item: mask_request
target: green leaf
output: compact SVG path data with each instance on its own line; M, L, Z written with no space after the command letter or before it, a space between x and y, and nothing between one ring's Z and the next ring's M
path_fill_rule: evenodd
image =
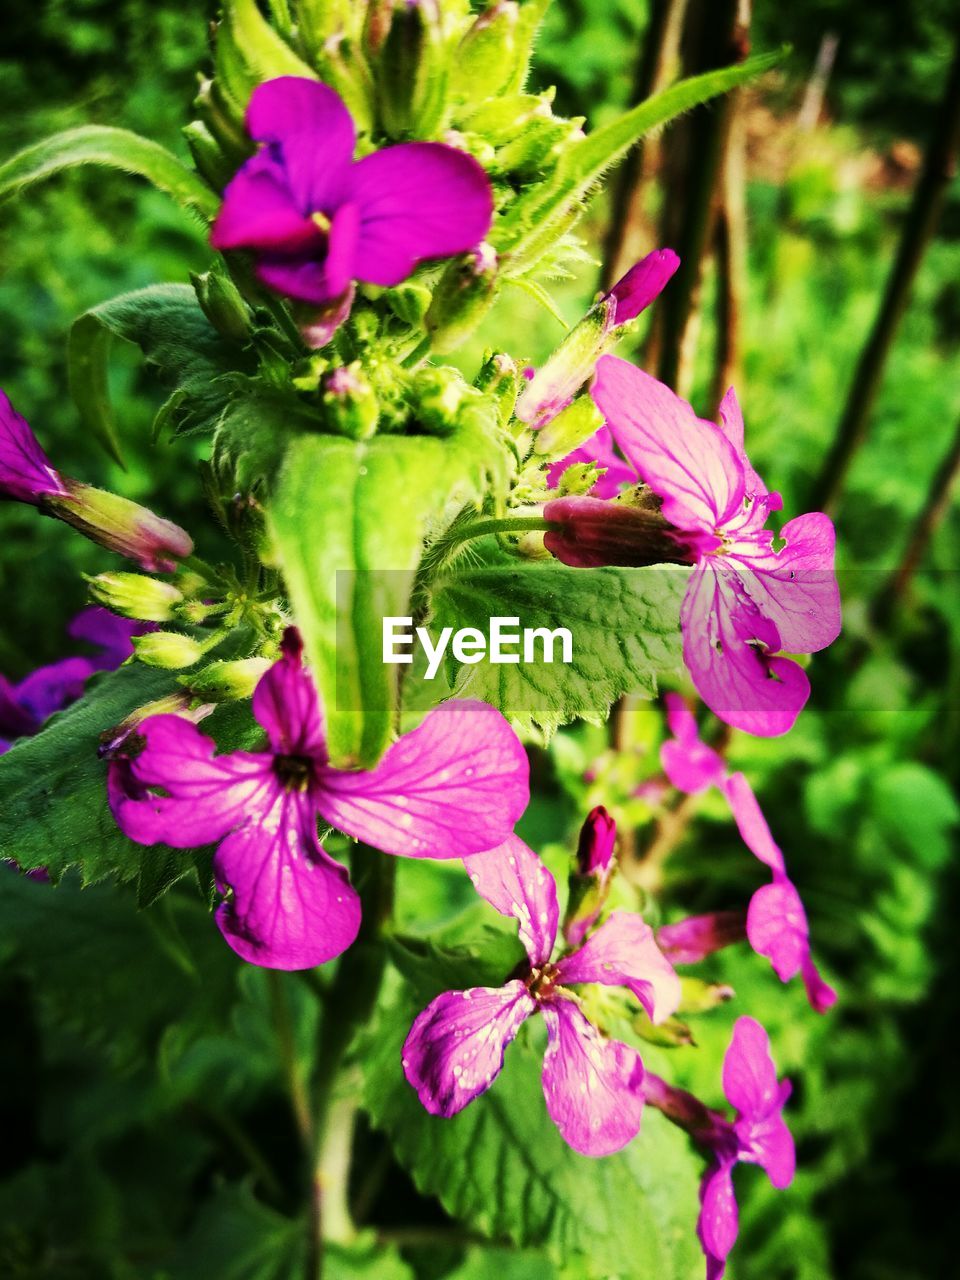
M505 454L484 411L466 411L458 428L446 437L381 435L365 442L314 434L296 438L289 448L266 512L275 560L283 572L292 606L325 705L333 763L374 764L385 749L394 723L400 667L382 663L381 619L386 615L409 616L411 589L426 535L449 520L464 504L476 501L491 487L497 492L505 482Z
M572 1273L581 1277L654 1276L659 1280L701 1280L703 1261L695 1236L699 1161L682 1135L648 1107L640 1136L624 1152L598 1160L580 1156L565 1144L547 1115L542 1094L542 1026L535 1019L507 1049L504 1070L491 1088L452 1119L430 1116L401 1072L401 1047L414 1017L423 1006L406 988L372 1029L364 1056L364 1100L375 1126L386 1131L395 1154L423 1194L436 1196L451 1215L488 1237L526 1247L542 1246L558 1261L581 1263Z
M104 126L84 126L54 135L19 152L0 166L0 199L20 192L34 183L69 168L92 165L118 170L145 178L154 186L172 197L181 206L209 222L216 214L220 201L218 196L193 172L164 147L127 130Z
M486 656L476 665L459 667L451 658L450 678L458 695L481 698L526 729L548 734L573 719L604 720L613 702L623 693L656 694L658 674L681 667L679 608L687 583L687 573L676 568L571 570L552 561L529 561L509 556L490 540L479 563L457 565L434 585L430 629L475 627L487 633L491 616L520 618L520 628L567 628L572 634L572 663L561 664L558 651L552 664L541 659L534 663L492 664Z
M207 430L213 427L229 395L229 377L246 367L246 359L241 349L218 335L201 310L192 287L174 284L153 286L125 294L97 306L78 318L71 328L68 349L69 384L84 427L103 443L114 458L123 461L109 394L108 363L112 341L117 338L139 345L148 363L173 390L158 416L159 423L181 430Z
M696 106L752 80L779 63L785 55L783 51L754 57L741 63L682 80L636 106L611 123L592 132L562 155L554 179L515 204L490 239L500 253L509 252L509 274L519 274L538 260L557 238L559 224L587 195L608 168L617 163L638 140Z

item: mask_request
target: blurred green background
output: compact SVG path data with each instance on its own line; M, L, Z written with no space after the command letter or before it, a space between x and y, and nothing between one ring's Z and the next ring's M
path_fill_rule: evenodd
M960 416L960 186L954 181L889 362L866 446L858 453L837 514L846 624L843 638L813 665L814 699L792 734L780 742L735 738L730 759L753 779L808 906L816 949L842 992L839 1006L820 1020L747 954L717 964L747 1009L770 1027L779 1064L793 1077L800 1174L787 1194L743 1171L743 1235L729 1272L737 1280L924 1280L957 1273L949 1225L960 1166L960 1110L953 1069L960 991L956 922L960 890L954 847L960 767L960 513L955 502L940 521L910 590L881 628L871 623L868 608L898 562ZM69 953L70 911L61 938L25 951L0 915L0 1003L10 1050L0 1076L0 1271L3 1277L163 1276L159 1263L183 1236L196 1240L195 1259L171 1275L272 1276L271 1270L216 1270L216 1239L243 1240L245 1181L261 1159L281 1170L294 1145L283 1098L262 1058L269 1027L263 974L250 972L218 1043L179 1052L168 1033L192 1014L158 975L149 1012L109 968L142 944L147 987L164 960L148 926L131 924L108 892L76 912L99 921L96 958L108 972L102 1008L79 1009L60 957ZM870 0L757 1L751 34L755 49L794 44L787 67L745 99L749 279L743 308L742 395L752 460L795 512L834 434L858 353L876 310L950 59L954 0L878 6ZM92 171L60 177L3 207L0 240L0 381L62 469L121 491L198 530L207 523L191 464L200 447L189 439L153 448L148 430L160 393L134 359L118 352L115 393L130 466L126 474L78 435L64 368L65 333L77 313L120 292L201 270L209 257L200 229L136 181ZM181 140L214 6L165 0L9 0L0 37L0 158L56 129L90 121L124 124L185 153ZM84 600L80 572L104 568L104 554L25 508L0 506L1 670L13 679L64 652L63 627ZM647 17L645 0L555 0L539 49L538 83L558 85L558 109L598 124L627 102ZM667 870L670 900L699 911L748 894L751 869L721 808L708 806ZM603 744L581 731L541 762L540 834L559 839L574 816L579 765ZM520 294L487 325L499 345L541 359L560 336L555 321ZM824 35L839 37L820 123L801 133L795 119ZM693 403L708 413L714 278L708 268ZM574 318L596 291L595 267L557 289L564 314ZM419 1280L454 1274L431 1254L414 1254ZM205 982L225 981L219 939L211 933ZM586 227L591 247L602 243L608 205L599 200ZM721 1045L706 1019L697 1030L713 1073ZM202 936L207 922L180 903L176 927ZM264 1199L282 1208L290 1189L260 1173ZM145 1064L159 1049L172 1061L161 1088ZM652 229L664 188L653 173L646 207ZM207 1194L216 1208L197 1222L191 1204ZM522 1259L517 1277L554 1274ZM388 1181L397 1196L416 1202L409 1185Z

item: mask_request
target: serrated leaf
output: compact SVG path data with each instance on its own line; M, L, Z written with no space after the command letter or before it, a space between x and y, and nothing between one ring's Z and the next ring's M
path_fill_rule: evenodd
M378 436L364 442L323 435L305 435L291 442L266 513L275 561L281 569L327 713L331 759L336 763L374 764L385 749L395 720L399 667L382 663L382 617L410 615L410 594L427 533L465 504L481 499L492 473L494 492L502 487L505 474L504 453L485 414L474 413L448 436Z
M216 333L203 313L190 286L170 284L153 286L116 297L79 316L71 328L68 349L68 366L71 391L84 425L120 462L121 450L109 396L108 367L111 344L116 337L141 347L147 362L174 391L158 415L162 422L182 430L211 429L230 394L225 380L248 365L242 350Z
M557 238L558 225L581 202L607 169L618 162L638 140L696 106L758 77L783 59L783 51L754 57L741 63L685 79L637 105L613 122L593 131L563 154L553 179L517 202L489 238L499 253L508 254L508 274L520 274L536 263Z
M640 1137L620 1154L598 1160L580 1156L566 1145L547 1116L541 1088L542 1030L537 1019L507 1049L504 1070L490 1089L451 1120L428 1115L402 1074L400 1059L401 1045L421 1005L405 990L371 1030L364 1058L364 1099L374 1125L387 1133L394 1153L422 1193L437 1197L450 1214L483 1235L523 1247L544 1247L555 1260L580 1263L574 1274L585 1277L654 1276L659 1280L701 1280L703 1261L695 1236L699 1163L683 1136L648 1107Z
M105 126L84 126L54 135L20 151L0 166L0 199L20 192L34 183L67 169L87 165L110 168L145 178L155 187L169 195L181 206L209 222L216 214L220 201L218 196L193 172L164 147L127 130Z
M476 665L458 667L454 660L450 677L457 694L487 700L525 729L548 733L575 719L603 720L613 702L623 693L655 694L658 674L681 667L679 611L688 575L677 568L571 570L552 561L531 561L509 556L491 541L484 549L484 559L471 565L458 565L434 585L430 629L474 627L488 633L490 617L519 617L521 628L567 628L572 634L572 663L555 661L534 663L494 664L486 656Z

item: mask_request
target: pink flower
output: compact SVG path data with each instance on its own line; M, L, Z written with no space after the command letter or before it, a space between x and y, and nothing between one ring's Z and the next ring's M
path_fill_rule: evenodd
M669 728L674 736L661 746L661 763L672 785L689 794L697 794L715 785L726 796L741 836L750 851L772 871L772 883L760 888L752 897L747 914L746 934L755 952L768 958L781 981L787 982L800 972L812 1007L821 1014L836 1002L836 993L821 977L811 955L808 923L800 896L787 874L783 854L774 840L755 795L742 772L728 773L723 759L700 739L694 716L679 694L665 695Z
M830 645L840 630L840 603L834 568L834 528L824 513L802 514L781 529L782 548L773 550L774 533L764 527L771 512L783 506L779 494L769 492L746 458L742 415L732 388L721 403L719 425L699 419L688 404L653 378L619 358L603 356L592 392L617 444L642 480L661 500L661 514L671 527L681 559L695 566L681 610L685 662L703 700L719 717L738 728L766 737L788 732L810 694L806 672L779 652L812 653ZM639 565L651 563L649 541L642 527L637 527L635 548L624 534L623 505L582 497L546 504L544 515L562 526L546 535L545 544L562 562L578 567L602 564ZM610 525L610 545L605 548L601 530L605 517ZM581 546L580 525L588 542Z
M440 143L414 142L391 146L354 162L355 128L346 106L332 88L311 79L285 76L257 86L245 114L248 134L262 146L229 183L210 240L220 250L248 249L256 255L258 278L275 291L310 303L330 305L342 300L355 280L393 287L409 276L421 260L463 253L484 239L494 213L490 184L483 169L472 157Z
M548 1038L542 1077L547 1110L567 1144L584 1155L601 1156L620 1149L634 1137L640 1128L644 1069L639 1053L628 1045L605 1038L584 1015L572 987L585 982L626 987L656 1023L673 1014L680 1001L679 979L657 948L651 929L639 916L617 911L577 950L551 963L558 932L558 906L555 881L535 853L514 835L498 848L463 861L479 893L503 915L515 917L529 959L524 973L498 987L441 993L415 1020L402 1051L403 1069L425 1108L432 1114L451 1118L492 1085L503 1065L505 1049L526 1019L540 1012L546 1021Z
M342 772L327 763L322 714L313 682L302 666L300 638L291 628L284 638L282 656L258 682L252 708L269 741L262 751L215 755L215 744L187 720L172 714L149 717L136 728L143 747L134 758L112 763L111 805L117 822L127 835L145 845L161 841L182 849L219 841L213 868L221 890L228 895L217 911L217 923L230 946L249 962L277 969L307 969L339 955L356 938L361 906L345 870L325 852L317 836L317 818L385 852L415 857L448 858L472 854L507 836L529 800L527 760L521 744L498 711L481 702L450 702L431 711L418 728L397 741L372 771Z
M706 1280L719 1280L724 1275L726 1260L738 1236L738 1211L731 1174L738 1161L757 1164L764 1169L775 1189L788 1187L795 1173L795 1147L781 1112L791 1093L790 1081L779 1082L771 1056L768 1037L763 1027L751 1017L738 1018L723 1064L723 1090L737 1114L732 1122L683 1090L673 1088L658 1077L648 1074L645 1086L646 1099L711 1151L713 1158L700 1186L701 1207L697 1230L707 1260Z

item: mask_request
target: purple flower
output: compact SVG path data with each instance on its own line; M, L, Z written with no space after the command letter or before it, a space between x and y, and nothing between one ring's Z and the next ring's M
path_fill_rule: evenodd
M415 142L389 147L354 162L355 128L345 104L330 87L305 78L281 77L257 86L245 114L247 131L262 147L230 181L210 239L218 250L249 249L256 255L258 277L269 287L292 298L319 305L341 300L355 280L391 287L408 277L421 260L458 254L475 246L489 230L493 209L490 184L481 166L469 156L441 143Z
M182 849L219 841L213 871L226 898L217 911L217 923L230 946L244 959L269 968L298 969L316 966L343 952L357 936L361 905L345 870L325 852L317 836L317 818L388 853L445 859L474 853L506 837L529 799L527 760L521 744L498 711L480 702L447 703L430 712L418 728L396 742L372 771L354 772L335 770L327 761L322 713L313 682L302 666L300 639L292 628L284 638L282 656L260 680L253 697L253 713L269 739L263 751L215 755L215 744L185 718L167 715L149 717L136 728L143 747L133 758L112 764L111 807L125 834L146 845L161 841Z
M715 785L726 796L742 839L752 853L772 871L772 882L754 893L747 913L746 934L755 952L768 958L781 981L787 982L800 972L812 1007L821 1014L836 1002L836 993L821 977L811 956L808 921L798 892L787 875L783 853L774 840L752 789L742 772L728 773L722 757L700 739L694 716L679 694L666 694L668 725L674 737L661 746L661 762L672 785L689 794L697 794Z
M656 933L656 940L664 955L675 965L690 965L698 963L709 955L746 938L746 914L741 911L722 911L686 918L672 924L660 927Z
M580 833L575 868L569 879L569 896L566 916L563 926L563 935L569 946L578 946L598 919L609 892L615 866L616 823L603 806L597 806L588 814Z
M680 613L685 661L703 701L724 721L752 733L771 737L789 731L810 693L806 672L779 651L811 654L829 645L840 631L840 603L834 568L834 528L828 516L817 512L789 520L779 535L785 545L774 551L772 531L763 528L770 514L782 506L780 495L767 490L745 456L743 420L732 388L721 403L719 425L699 419L688 404L656 380L622 360L607 355L599 363L592 393L617 443L641 480L660 498L662 515L671 526L682 559L695 566ZM597 499L582 498L546 504L544 517L562 522L563 527L546 535L545 544L563 562L577 567L600 564L650 564L649 547L642 528L637 529L638 543L632 552L613 503L605 509L612 526L607 558L595 525L604 519L604 505ZM589 546L581 549L578 538L578 523L589 527Z
M558 931L559 915L555 881L535 853L513 835L500 847L463 861L478 892L503 915L515 917L528 958L524 973L498 988L477 988L440 994L415 1020L402 1051L404 1073L431 1115L453 1116L490 1086L502 1068L505 1050L525 1020L539 1012L545 1019L549 1039L541 1075L547 1110L566 1142L581 1154L599 1156L621 1149L640 1130L644 1069L639 1053L628 1045L605 1038L585 1016L571 987L585 982L626 987L656 1023L673 1014L680 1001L680 980L656 947L651 928L637 915L615 911L578 951L551 962Z
M98 544L132 559L149 572L173 572L179 559L192 553L193 544L188 534L177 525L122 497L63 476L53 468L24 418L15 412L7 396L0 389L0 497L28 503L72 526Z
M762 1166L777 1190L789 1186L795 1171L795 1145L781 1113L792 1091L789 1081L778 1081L765 1029L751 1017L738 1018L723 1064L723 1089L727 1100L737 1111L732 1122L683 1090L673 1088L658 1077L648 1074L645 1084L646 1100L688 1131L713 1157L700 1186L701 1207L697 1230L707 1261L706 1280L719 1280L724 1275L726 1260L738 1236L738 1212L732 1177L734 1166L741 1161Z
M517 401L516 416L533 429L540 429L570 403L581 386L592 376L599 357L623 335L622 326L635 318L656 299L679 267L679 257L670 249L661 249L651 253L631 268L611 290L597 301L578 324L574 326L540 370L536 371ZM562 469L578 460L593 461L622 468L622 461L616 458L611 447L609 451L610 463L597 454L582 460L572 454L554 465ZM605 447L607 439L598 433L592 438ZM551 468L552 474L559 475L560 471Z

